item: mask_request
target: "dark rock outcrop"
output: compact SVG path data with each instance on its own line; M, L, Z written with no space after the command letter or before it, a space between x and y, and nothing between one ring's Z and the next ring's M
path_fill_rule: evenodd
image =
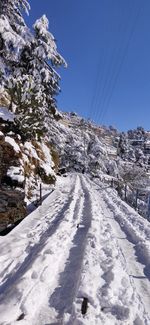
M26 208L24 200L24 193L18 190L11 190L1 189L0 192L0 232L6 228L9 224L13 224L17 221L23 219L26 215Z
M16 152L13 147L12 145L7 142L5 142L5 137L1 132L0 135L0 232L4 230L9 224L13 224L17 221L23 219L26 215L27 214L26 210L25 201L24 203L25 194L23 190L21 191L18 189L14 189L20 187L24 188L24 184L19 185L17 181L13 179L12 179L7 175L8 169L12 166L16 167L20 165L19 159L20 157L20 152ZM2 122L6 125L4 121Z

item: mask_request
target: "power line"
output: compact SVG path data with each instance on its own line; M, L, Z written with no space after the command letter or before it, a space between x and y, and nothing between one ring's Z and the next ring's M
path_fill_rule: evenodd
M108 76L110 76L110 74L109 72L112 67L113 66L114 66L113 62L115 50L116 48L116 44L114 44L113 50L113 54L111 58L112 59L110 59L108 51L109 45L107 40L106 38L106 43L104 47L105 54L104 55L104 62L101 64L102 68L102 72L101 83L99 83L94 93L95 99L95 103L94 114L97 115L99 110L99 100L100 102L102 98L105 93L105 89L107 85L108 80ZM107 20L105 20L105 28L103 28L105 37L107 36L108 38L111 29L111 32L114 28L114 23L111 19L111 27ZM119 31L121 26L118 27ZM107 27L107 30L106 29ZM107 35L106 33L107 32Z
M98 110L97 119L99 119L103 114L104 109L104 104L112 86L115 73L119 70L118 69L121 59L122 61L121 57L123 56L125 43L126 42L126 38L129 32L128 27L130 21L132 17L130 13L132 8L129 7L128 10L128 17L126 17L126 13L123 9L122 15L120 15L121 19L121 22L118 27L120 38L118 39L122 41L119 42L118 40L117 45L119 46L116 46L116 42L113 49L112 58L110 62L110 69L109 69L107 74L106 77L102 95L100 99ZM124 24L125 20L129 21L128 22L128 24Z
M124 54L121 61L119 65L119 67L114 77L112 88L111 88L109 96L105 98L104 104L104 108L103 113L101 117L101 124L109 108L109 105L113 95L115 89L118 81L119 76L126 58L127 54L129 49L130 43L134 34L138 20L142 11L143 3L142 4L138 9L137 14L134 21L129 38L127 42L126 46L124 50Z
M102 81L104 74L104 68L102 71L101 66L105 68L105 61L107 53L106 50L106 46L105 48L103 47L101 52L100 53L98 63L98 67L96 75L96 79L94 85L93 94L89 110L89 117L91 117L91 116L94 111L94 107L96 106L97 96L99 92L100 85L102 82ZM106 31L107 24L105 20L103 28L105 33ZM104 9L105 8L101 8L102 13ZM103 61L103 66L102 64Z
M98 120L103 120L110 103L113 93L117 83L119 75L126 57L129 47L132 38L135 31L136 25L142 10L142 3L136 11L137 5L137 1L135 6L132 5L132 11L136 12L135 19L133 20L133 24L127 24L123 24L126 17L125 11L124 10L121 16L121 21L118 26L120 32L122 42L122 35L124 36L124 40L123 44L118 42L118 46L116 49L116 43L114 44L112 55L107 65L107 51L105 46L105 52L103 49L103 53L102 57L103 61L103 66L102 75L100 75L100 71L101 61L99 61L96 83L95 91L93 95L91 104L90 109L90 115L92 114ZM128 7L128 23L132 18L131 9L130 11ZM127 37L125 38L126 33ZM129 25L129 29L128 26Z

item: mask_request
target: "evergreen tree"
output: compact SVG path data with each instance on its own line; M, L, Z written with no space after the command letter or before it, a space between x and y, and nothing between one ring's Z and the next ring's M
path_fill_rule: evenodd
M51 114L56 111L56 101L55 96L60 92L59 83L60 78L54 68L63 64L66 65L65 61L57 51L56 43L53 36L48 30L49 22L45 15L44 15L34 23L34 33L30 32L27 27L22 16L22 9L28 11L29 5L27 0L1 0L0 5L0 74L2 90L6 90L9 95L10 101L10 107L11 111L15 106L16 122L17 124L26 135L35 136L36 134L41 135L46 129L46 124L48 126Z
M1 0L0 3L0 51L1 59L2 59L8 64L9 62L13 62L13 60L17 60L19 55L20 49L27 39L28 32L27 31L27 27L22 16L21 11L23 9L27 11L29 7L27 0Z
M20 52L22 48L27 41L29 34L28 30L21 13L22 9L27 10L29 9L29 5L27 0L1 0L0 3L0 79L1 91L5 91L5 85L9 76L11 75L12 71L19 61Z
M50 121L49 117L56 108L56 102L55 97L58 93L60 89L59 86L59 81L60 77L54 69L54 66L59 66L63 64L67 65L64 60L57 51L57 49L53 35L48 30L48 20L45 15L38 19L34 25L34 34L29 41L22 49L18 66L13 69L13 73L8 80L7 89L11 98L12 103L16 104L16 111L17 117L20 121L22 128L24 127L26 131L29 130L30 135L40 134L44 132ZM31 130L31 125L32 127L32 133Z

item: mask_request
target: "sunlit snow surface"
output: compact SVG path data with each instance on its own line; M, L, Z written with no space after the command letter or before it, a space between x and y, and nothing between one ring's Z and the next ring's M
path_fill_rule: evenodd
M72 174L67 177L58 179L55 191L46 199L40 207L25 219L8 235L0 238L0 324L46 325L51 324L76 324L99 325L103 324L134 325L150 324L150 237L150 224L127 205L120 200L115 191L111 190L105 183L95 183L86 176L76 174ZM84 297L88 298L87 312L84 317L81 313L81 306Z
M5 137L5 142L9 143L13 148L15 150L13 151L20 152L20 147L19 146L14 139L8 136Z

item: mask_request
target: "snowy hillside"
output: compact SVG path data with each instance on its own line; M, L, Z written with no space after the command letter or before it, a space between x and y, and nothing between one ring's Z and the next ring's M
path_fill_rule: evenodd
M59 169L60 167L60 173L65 172L76 171L84 173L85 172L95 177L107 180L109 184L113 181L113 184L122 198L124 199L132 206L139 209L140 214L149 219L149 213L148 209L150 181L149 168L149 160L150 154L148 149L144 149L148 144L149 133L140 128L136 130L130 131L126 134L120 133L115 129L111 127L105 127L99 126L78 116L73 112L71 113L61 113L62 118L59 121L53 120L49 127L48 138L50 142L54 147L58 153L60 158ZM134 142L138 142L141 135L141 131L144 136L144 140L138 145L138 149L130 140L129 135L134 137Z
M148 164L139 165L139 162L131 161L130 157L125 156L128 146L124 144L124 156L121 150L122 146L122 134L111 128L100 127L78 116L74 113L59 113L55 110L55 117L52 116L48 131L40 140L26 137L24 133L15 125L14 116L6 107L0 108L0 122L1 164L0 179L2 188L5 192L14 188L18 191L22 191L23 198L16 191L16 197L20 197L19 201L22 201L22 206L19 213L19 218L15 210L13 218L6 208L7 197L1 205L0 218L1 230L19 219L21 219L27 214L25 211L25 202L33 208L35 208L33 203L40 200L40 186L42 186L42 194L43 196L51 190L51 185L55 184L57 176L67 172L81 172L104 181L118 189L121 197L127 201L130 205L135 206L136 200L137 202L140 214L149 219L148 201L149 199L149 190L150 186L149 181ZM140 191L138 200L136 198L136 188L141 191L145 191L144 195ZM8 204L12 207L11 203Z
M32 209L36 207L32 204L40 199L40 185L41 185L43 197L46 191L49 192L55 182L58 165L57 156L47 140L38 141L35 139L24 141L22 139L19 130L15 129L14 119L14 115L11 113L5 107L0 109L0 166L1 164L0 173L0 231L15 223L25 217L29 211L28 206Z
M77 171L82 171L84 170L96 176L102 173L108 173L109 167L112 169L112 175L116 173L117 166L115 166L114 162L114 158L117 158L117 151L111 140L111 130L109 134L109 139L111 143L107 143L108 141L108 136L106 136L103 128L99 127L84 119L78 116L74 113L62 113L62 117L59 121L55 121L50 125L48 134L49 140L57 149L59 153L60 157L60 168L64 168L68 171L76 170ZM112 166L110 167L111 162L112 162Z

